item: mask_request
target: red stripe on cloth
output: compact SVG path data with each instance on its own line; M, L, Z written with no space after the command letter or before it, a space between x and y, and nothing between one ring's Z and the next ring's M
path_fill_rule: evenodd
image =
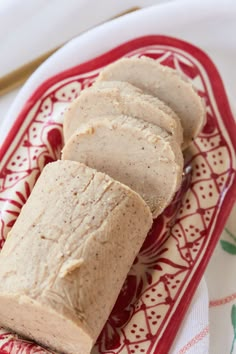
M209 328L207 325L203 330L190 340L178 353L179 354L183 354L185 353L191 348L205 337L209 332Z
M224 305L231 302L232 301L236 299L236 293L232 294L227 296L227 297L219 299L213 300L212 299L209 303L209 307L214 307Z

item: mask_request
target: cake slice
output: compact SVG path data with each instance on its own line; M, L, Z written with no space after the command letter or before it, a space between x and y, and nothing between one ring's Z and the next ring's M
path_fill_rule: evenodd
M180 185L182 176L183 164L183 158L180 147L170 136L167 132L156 126L138 119L126 116L119 116L115 117L110 116L93 120L79 128L71 137L64 147L62 153L62 159L78 161L107 174L113 178L128 186L141 195L151 209L154 218L159 215L170 202Z
M145 94L139 89L128 83L119 81L114 82L112 81L102 81L97 83L93 86L83 91L79 97L70 105L64 116L64 122L63 127L65 142L67 142L70 137L80 125L86 123L90 120L98 119L100 116L111 115L115 116L120 115L126 115L140 119L159 126L164 129L172 135L181 146L183 139L183 130L179 119L175 113L159 99L150 95Z
M205 120L205 111L203 103L200 97L194 89L191 83L189 82L175 70L166 66L161 65L158 61L146 57L138 58L133 57L131 58L123 58L105 67L101 72L96 81L125 81L141 89L145 92L149 94L157 97L172 109L177 114L181 121L183 129L184 139L183 147L186 148L199 133Z

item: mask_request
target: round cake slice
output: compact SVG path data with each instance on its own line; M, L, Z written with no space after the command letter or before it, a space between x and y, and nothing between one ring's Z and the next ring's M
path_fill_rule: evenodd
M150 95L145 94L139 89L128 83L119 81L115 82L111 81L103 82L99 82L95 85L83 91L79 97L70 105L64 116L64 122L63 126L65 142L67 142L70 137L81 124L86 123L90 120L99 118L100 116L111 115L126 115L141 119L159 126L171 134L179 144L182 144L183 138L183 133L180 121L176 114L167 106L157 98Z
M115 80L126 81L138 87L147 93L157 97L168 105L173 109L180 119L183 127L184 135L184 147L187 147L200 131L203 125L205 118L205 111L202 99L200 97L194 89L191 83L189 82L175 70L171 68L162 65L155 60L146 57L138 58L123 58L111 64L104 68L97 79L99 81L113 81Z
M155 125L131 117L123 116L112 117L112 116L96 119L80 127L72 136L64 147L62 153L62 159L78 161L101 172L105 173L139 193L149 206L155 219L170 202L180 185L181 181L183 165L183 159L180 147L168 134Z

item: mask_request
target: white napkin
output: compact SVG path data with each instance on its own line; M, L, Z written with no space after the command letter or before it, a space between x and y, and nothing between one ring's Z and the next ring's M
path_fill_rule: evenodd
M1 50L0 69L0 77L5 74L66 42L72 38L93 27L133 7L142 7L164 1L148 0L104 1L90 0L37 0L33 1L9 0L0 0L0 46Z
M71 41L66 47L61 49L60 59L53 56L34 74L18 95L6 118L0 134L2 139L17 115L23 103L36 87L47 78L63 70L100 54L111 48L111 39L113 47L132 38L149 34L163 34L177 37L188 41L200 47L207 52L217 65L225 83L229 98L236 92L236 73L235 69L236 49L235 35L236 31L236 4L234 0L217 1L219 0L197 1L178 0L169 2L164 2L156 7L144 9L138 13L130 14L128 26L124 17L82 35L77 39ZM19 57L19 66L26 59L28 60L49 49L69 38L117 13L130 7L140 5L139 1L130 1L118 2L123 5L118 9L116 2L106 1L99 1L100 7L96 7L97 1L57 1L61 6L55 5L55 0L46 1L40 0L34 0L34 6L31 2L23 3L18 0L11 0L10 5L0 10L0 24L11 24L11 29L14 28L13 15L9 9L16 9L20 12L19 29L24 27L31 34L31 38L36 38L36 32L39 51L36 46L22 50L19 44L16 49L23 53ZM206 284L202 281L197 291L176 339L169 354L181 354L186 353L205 354L209 353L208 332L208 296ZM1 49L0 68L2 60L5 71L13 66L12 56L15 48L5 46ZM214 343L220 340L219 324L217 323L211 334L211 354L225 354ZM21 31L15 31L15 40L8 30L10 43L24 42ZM91 17L91 12L101 13L109 4L109 10L104 18ZM212 271L206 278L212 289ZM42 31L36 30L35 23L39 21ZM81 49L79 57L77 52L78 42ZM71 54L69 60L66 54L69 50ZM51 37L44 34L52 33ZM29 20L32 15L34 20Z
M177 336L172 346L169 354L207 354L209 350L209 336L208 313L208 305L209 303L207 286L204 278L203 278L196 292L183 322L180 328Z
M36 0L32 1L28 0L0 0L0 77L35 59L51 50L56 48L85 31L118 15L134 7L143 7L163 2L167 0L127 0L123 1L97 0ZM18 91L14 90L0 99L0 124L2 123L5 116ZM0 132L0 145L10 126L8 121L4 129L3 136Z

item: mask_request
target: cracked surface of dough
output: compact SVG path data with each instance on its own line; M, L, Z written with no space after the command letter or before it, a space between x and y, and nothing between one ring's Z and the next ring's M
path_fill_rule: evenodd
M125 186L107 176L79 163L71 161L57 161L45 167L21 213L8 236L0 256L0 323L20 334L63 353L74 354L85 354L90 353L91 348L103 327L116 300L128 272L153 222L149 208L137 194Z

